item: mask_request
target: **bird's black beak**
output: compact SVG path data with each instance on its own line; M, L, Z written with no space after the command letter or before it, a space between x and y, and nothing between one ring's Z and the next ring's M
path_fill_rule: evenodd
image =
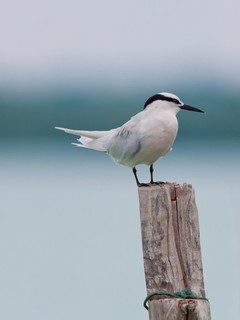
M185 104L179 107L182 109L186 109L185 110L198 112L205 113L205 112L201 110L191 106Z

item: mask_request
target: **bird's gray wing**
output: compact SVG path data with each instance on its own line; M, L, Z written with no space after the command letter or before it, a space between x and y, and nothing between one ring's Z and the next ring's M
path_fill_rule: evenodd
M128 123L117 129L110 142L109 143L108 147L107 152L114 160L120 163L125 165L130 166L133 158L139 151L141 147L140 139L139 138L135 124L131 123Z

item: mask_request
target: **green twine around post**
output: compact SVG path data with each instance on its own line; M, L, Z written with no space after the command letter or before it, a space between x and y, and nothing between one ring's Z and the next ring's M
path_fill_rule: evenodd
M150 298L156 295L162 296L163 295L169 296L173 298L180 299L195 299L204 300L208 301L208 299L203 297L200 297L193 293L189 290L188 289L184 289L184 290L177 292L173 293L163 292L154 292L148 295L144 301L143 306L148 310L147 302L148 302Z

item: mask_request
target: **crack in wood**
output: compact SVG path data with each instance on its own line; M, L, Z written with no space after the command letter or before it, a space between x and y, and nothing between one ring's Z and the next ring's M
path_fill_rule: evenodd
M140 211L141 217L142 239L146 285L148 294L157 291L176 292L187 288L197 295L205 297L199 234L198 214L193 191L192 186L186 184L180 185L173 183L167 183L163 184L139 188ZM150 314L160 314L158 309L154 309L155 301L163 314L168 314L170 318L156 317L152 315L151 320L179 320L180 318L177 310L175 306L178 299L161 299L149 301L149 307ZM187 310L187 320L210 320L210 310L208 301L198 300L198 304L202 306L205 311L206 317L199 317L193 318L192 315L195 311L191 309L191 304ZM168 311L171 306L178 316L172 317Z
M184 288L188 288L188 286L186 282L186 273L183 255L182 252L181 233L180 222L179 222L181 214L181 211L178 204L177 188L175 184L173 187L173 191L175 195L175 199L176 199L173 204L174 205L173 216L173 227L174 231L173 235L175 243L176 251L180 269L182 273L183 286Z

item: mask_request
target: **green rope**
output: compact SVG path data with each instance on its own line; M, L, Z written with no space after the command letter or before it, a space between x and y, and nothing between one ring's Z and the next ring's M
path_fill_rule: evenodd
M195 299L204 300L208 301L208 299L203 297L200 297L193 293L189 290L188 289L184 289L184 290L177 292L173 293L163 292L154 292L148 295L144 301L143 306L148 310L147 302L148 302L150 298L156 295L160 295L160 296L164 295L169 296L173 298L191 299Z

